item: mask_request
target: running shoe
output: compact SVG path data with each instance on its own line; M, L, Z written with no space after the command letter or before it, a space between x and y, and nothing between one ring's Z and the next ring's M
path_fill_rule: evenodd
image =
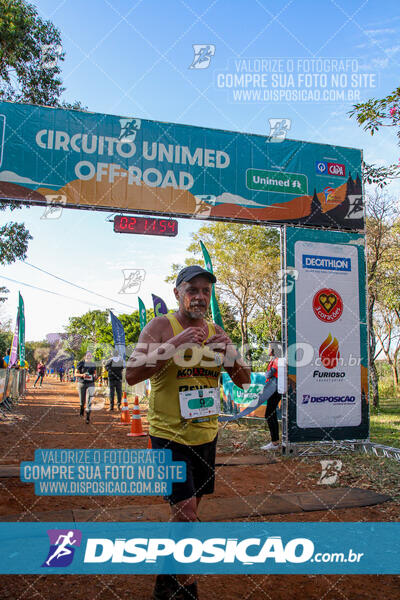
M271 450L275 450L279 449L279 445L274 444L274 443L271 442L265 445L260 448L262 450L270 451Z
M86 424L89 424L90 422L90 414L88 411L86 414Z

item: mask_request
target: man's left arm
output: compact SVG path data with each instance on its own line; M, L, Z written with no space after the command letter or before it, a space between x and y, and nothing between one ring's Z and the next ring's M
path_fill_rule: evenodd
M229 337L219 325L215 324L216 334L206 341L206 345L211 345L216 352L220 352L224 354L224 366L235 385L244 389L246 387L251 383L251 369L245 362Z

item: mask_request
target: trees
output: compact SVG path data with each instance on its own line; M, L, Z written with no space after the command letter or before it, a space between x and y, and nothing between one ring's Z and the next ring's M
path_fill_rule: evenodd
M109 357L112 353L112 349L114 345L112 329L107 310L92 310L78 317L70 317L69 323L66 327L66 338L63 343L63 351L77 359L82 358L88 349L94 350L95 354L94 358L98 361ZM117 316L124 328L125 334L125 341L127 347L137 343L140 333L140 327L139 310L129 314L122 314ZM154 310L146 310L148 320L154 317ZM130 350L126 349L129 355Z
M64 90L60 76L60 70L59 61L64 61L64 53L60 52L61 44L61 35L58 29L49 21L45 21L40 18L35 7L21 0L0 0L1 19L0 24L0 98L6 100L54 106L58 104L61 95Z
M49 21L42 20L34 6L22 0L0 0L0 100L30 103L51 106L61 106L67 108L83 108L78 101L72 104L61 101L61 96L65 89L60 78L60 63L65 59L62 51L60 31ZM9 264L17 260L24 260L31 236L23 224L11 222L0 228L0 264ZM17 203L1 200L0 210L20 208ZM4 294L9 291L4 287L0 287L0 292Z
M395 199L381 192L376 191L368 196L366 228L367 238L368 290L368 302L367 313L369 329L369 354L371 383L374 407L379 405L378 377L375 361L382 352L392 352L394 340L394 327L396 320L396 312L400 307L399 281L400 239L399 211ZM394 323L388 312L394 312ZM389 346L387 343L390 337ZM378 336L379 348L377 343Z
M366 102L354 105L352 110L349 113L351 117L355 117L358 123L362 126L365 131L369 131L373 135L383 127L395 127L400 146L400 87L397 87L393 92L384 98L380 99L371 99ZM388 184L391 180L399 178L400 174L400 163L398 162L385 167L378 167L374 164L363 164L363 172L364 182L377 184L382 187Z

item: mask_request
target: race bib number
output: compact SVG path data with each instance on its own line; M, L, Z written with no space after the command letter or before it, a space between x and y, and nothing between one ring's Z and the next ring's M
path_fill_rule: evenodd
M192 419L219 414L220 410L220 392L219 388L209 388L179 392L180 407L181 415L184 419Z
M93 375L87 373L85 374L84 375L84 380L87 381L93 381Z

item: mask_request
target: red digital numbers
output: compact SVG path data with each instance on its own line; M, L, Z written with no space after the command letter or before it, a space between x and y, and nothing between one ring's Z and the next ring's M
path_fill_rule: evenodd
M120 233L129 233L153 235L172 237L176 236L178 232L178 222L173 219L151 219L144 217L137 217L118 215L114 217L114 231Z

